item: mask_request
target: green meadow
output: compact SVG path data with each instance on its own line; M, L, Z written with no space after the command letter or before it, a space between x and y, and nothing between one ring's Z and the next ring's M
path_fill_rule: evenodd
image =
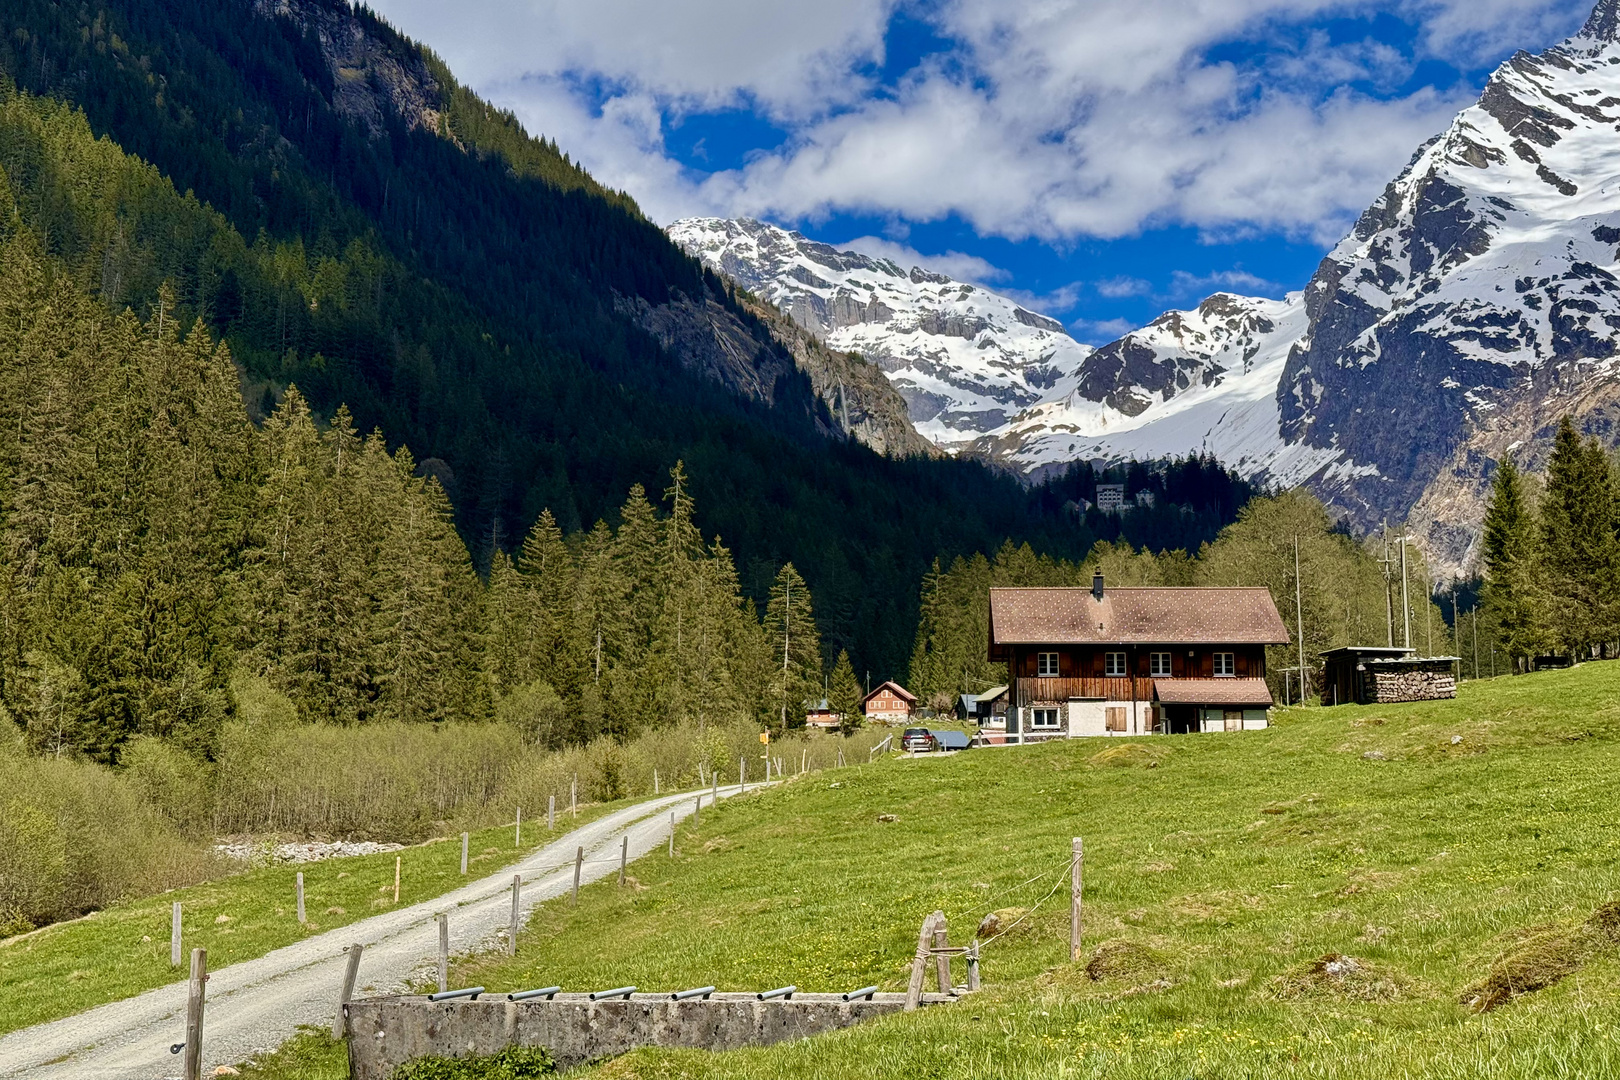
M740 991L794 983L807 992L903 986L920 921L936 907L948 915L953 944L965 942L989 911L1029 908L1027 919L983 949L984 991L957 1003L806 1041L735 1053L646 1050L595 1066L589 1077L1104 1077L1620 1077L1620 910L1610 906L1620 894L1620 663L1593 663L1570 670L1465 684L1451 703L1284 710L1268 732L1068 743L883 762L808 776L721 806L678 834L675 858L659 853L638 861L625 888L606 880L538 911L515 956L463 960L451 979L503 991L553 983L579 991L627 984L656 991L709 983ZM254 1070L261 1077L341 1076L339 1050L308 1038ZM1068 962L1068 854L1073 836L1085 838L1085 940L1080 962Z

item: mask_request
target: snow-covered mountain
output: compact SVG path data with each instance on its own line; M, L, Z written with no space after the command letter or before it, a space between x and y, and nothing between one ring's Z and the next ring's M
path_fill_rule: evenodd
M1280 301L1216 294L1191 311L1173 312L1095 352L1059 339L1057 327L983 290L809 243L796 235L749 223L686 223L680 242L845 348L867 351L897 380L919 420L936 393L942 405L918 430L945 445L972 449L1029 471L1095 457L1145 459L1207 450L1254 478L1280 484L1307 483L1359 527L1406 520L1442 570L1472 568L1485 495L1496 462L1511 451L1531 470L1543 462L1557 418L1570 412L1585 430L1620 443L1620 0L1601 0L1579 35L1536 55L1518 53L1494 72L1477 102L1425 146L1325 259L1303 291ZM929 345L922 325L939 326L959 294L997 344L987 357L965 336L962 349ZM1045 332L1034 360L1019 360L1012 325Z
M1192 310L1167 312L1149 325L1095 351L1083 364L1074 389L1062 397L1034 406L974 446L982 454L1033 471L1079 459L1154 459L1209 452L1242 473L1283 484L1300 483L1331 463L1336 455L1283 441L1276 391L1292 348L1305 332L1306 314L1301 293L1277 301L1217 293Z
M781 310L834 349L858 353L880 366L903 396L916 430L941 448L955 450L1000 427L1029 406L1066 396L1091 348L1075 341L1058 322L1023 308L1009 298L947 276L811 241L798 233L756 221L690 217L671 224L668 234L690 253Z

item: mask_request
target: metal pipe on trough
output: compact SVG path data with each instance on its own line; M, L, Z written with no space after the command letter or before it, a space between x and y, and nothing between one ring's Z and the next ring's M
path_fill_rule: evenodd
M790 985L756 994L758 1000L762 1001L775 999L779 998L785 1000L790 999L792 995L797 989L796 985Z
M628 998L638 989L634 985L594 992L589 995L589 1000L596 1001L617 998Z
M427 996L427 1000L435 1002L466 997L471 1000L475 1000L482 994L486 992L485 987L481 986L472 987L431 994Z
M705 986L676 992L671 994L671 1000L680 1001L695 998L706 999L717 990L714 986Z
M537 998L544 998L548 999L554 998L557 993L561 992L561 986L553 986L512 993L507 996L509 1001L519 1001Z
M863 999L871 999L879 989L877 985L872 985L848 992L841 995L842 999L847 1002Z

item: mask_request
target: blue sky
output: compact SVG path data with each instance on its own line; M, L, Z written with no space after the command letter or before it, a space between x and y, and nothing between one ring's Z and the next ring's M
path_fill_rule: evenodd
M441 54L464 81L560 144L605 182L628 190L657 221L692 215L753 216L798 229L810 236L983 282L1065 322L1078 339L1099 343L1218 289L1275 296L1302 287L1322 256L1420 145L1474 99L1492 69L1516 49L1538 50L1578 30L1591 0L820 0L814 5L737 0L467 0L372 0L382 15Z

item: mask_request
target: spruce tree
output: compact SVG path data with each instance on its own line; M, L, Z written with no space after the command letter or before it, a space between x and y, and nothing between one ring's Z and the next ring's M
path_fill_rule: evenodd
M537 679L556 687L572 686L577 682L574 658L569 648L568 632L575 584L573 560L550 508L543 510L524 542L518 565L526 591L523 620L519 630L523 662L517 674L518 681L525 684Z
M781 568L772 587L764 621L767 639L771 648L774 683L773 694L777 707L776 722L780 728L804 727L807 703L821 697L823 664L810 591L790 561Z
M860 702L863 695L846 650L840 650L831 674L828 695L829 705L834 713L841 716L840 731L847 736L859 730L864 720L860 712Z
M1483 554L1486 579L1482 600L1489 616L1498 625L1501 642L1516 665L1539 651L1542 635L1536 566L1537 557L1535 524L1526 498L1523 479L1511 454L1498 463L1483 524Z
M1581 440L1569 416L1560 421L1548 467L1546 491L1541 506L1541 556L1547 591L1550 630L1559 646L1578 656L1611 636L1618 564L1612 486L1607 460L1598 444Z

